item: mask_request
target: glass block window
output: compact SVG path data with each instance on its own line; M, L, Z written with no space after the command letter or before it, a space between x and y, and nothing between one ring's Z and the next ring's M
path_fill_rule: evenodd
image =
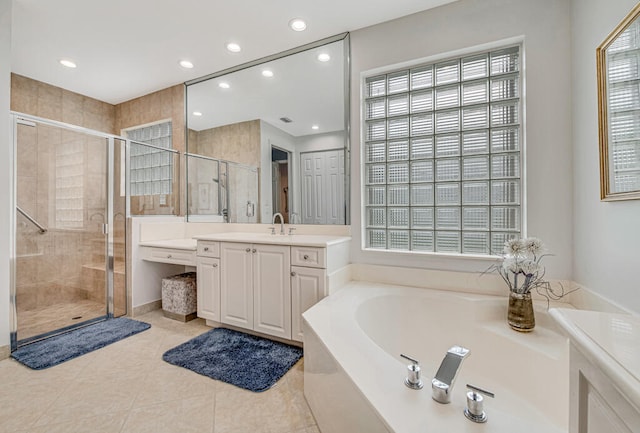
M173 160L173 153L161 149L172 149L172 121L164 122L126 130L126 136L133 141L130 147L130 196L172 194ZM138 143L145 143L153 146L147 146Z
M71 141L55 148L55 227L61 229L80 229L84 227L84 196L85 190L84 186L85 172L85 150L83 141Z
M484 255L499 254L506 239L520 236L522 215L521 210L521 105L520 46L514 46L365 78L364 122L364 178L365 236L366 248Z

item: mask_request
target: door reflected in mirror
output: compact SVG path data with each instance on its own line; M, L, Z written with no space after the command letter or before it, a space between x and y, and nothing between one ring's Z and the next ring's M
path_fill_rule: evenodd
M348 161L349 157L348 128L348 35L340 35L265 60L244 65L187 83L187 193L188 221L210 221L240 223L271 223L274 213L281 213L288 224L348 224Z
M640 19L640 4L638 4L597 49L599 120L599 128L601 184L601 200L615 200L640 199Z

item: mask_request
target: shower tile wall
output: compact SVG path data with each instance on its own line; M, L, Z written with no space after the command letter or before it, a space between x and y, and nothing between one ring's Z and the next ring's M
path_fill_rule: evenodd
M101 229L104 218L106 157L97 149L104 149L104 140L99 138L88 138L83 135L40 125L37 129L26 126L19 126L18 170L17 185L19 206L47 228L47 232L43 234L23 216L18 214L17 221L16 266L17 300L20 310L34 310L58 303L84 299L104 300L104 264L101 285L87 280L88 270L104 262L104 238ZM56 201L58 197L55 190L57 177L56 160L59 152L71 149L71 156L77 156L84 176L83 185L92 186L83 188L79 199L83 205L79 212L80 221L76 223L73 219L60 219Z
M116 107L113 105L22 76L12 73L11 82L11 110L22 113L63 122L96 130L107 133L115 133L115 119Z
M252 120L213 128L196 132L191 130L189 131L190 145L195 144L195 148L189 151L211 157L256 167L260 167L261 149L260 120ZM198 138L193 140L194 136Z
M17 216L16 268L17 306L23 317L36 317L48 307L86 300L96 301L96 305L105 305L104 238L100 225L105 222L104 207L106 201L104 184L106 175L105 140L47 126L40 125L36 128L19 126L18 172L17 185L19 206L50 230L41 235L36 228L21 215ZM108 133L115 133L115 106L12 73L11 107L13 111L59 121ZM82 227L60 229L66 224L56 219L55 157L61 150L74 155L84 174L82 195ZM116 273L114 277L117 298L125 298L124 269L124 223L116 231ZM38 333L37 327L31 330L32 324L19 324L19 329L29 328L28 335L19 332L19 338L25 338ZM116 212L124 213L124 203L116 199Z

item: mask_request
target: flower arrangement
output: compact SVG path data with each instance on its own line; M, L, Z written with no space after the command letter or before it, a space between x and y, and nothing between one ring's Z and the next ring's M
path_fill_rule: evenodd
M496 270L506 283L512 293L519 294L528 294L534 289L548 301L560 299L571 292L566 292L562 284L558 283L559 289L553 289L550 282L545 280L545 268L542 263L542 259L550 254L544 254L545 250L544 244L540 239L532 237L521 239L511 239L506 241L504 245L502 263L491 266L489 270Z
M503 260L501 265L497 267L497 271L509 287L510 291L521 294L530 293L532 289L536 288L549 283L544 281L545 269L541 262L544 256L542 253L544 248L543 242L537 238L532 237L523 239L511 239L505 242L503 251L504 255Z

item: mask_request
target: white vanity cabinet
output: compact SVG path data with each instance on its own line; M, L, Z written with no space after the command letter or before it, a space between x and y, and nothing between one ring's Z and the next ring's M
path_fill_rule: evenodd
M292 324L292 340L303 342L302 319L302 313L318 302L326 296L327 280L326 260L327 248L307 247L295 246L291 248L291 258L292 262L291 271Z
M207 319L209 326L216 326L221 323L284 339L302 342L302 313L348 281L349 242L351 238L340 236L306 235L286 236L231 232L197 236L198 274L198 316Z
M290 246L276 245L222 242L220 247L221 265L220 282L221 322L228 324L291 340L291 297L290 264Z
M221 314L220 307L220 250L218 242L199 242L197 248L197 258L196 262L197 280L197 313L198 317L218 322L220 321Z

